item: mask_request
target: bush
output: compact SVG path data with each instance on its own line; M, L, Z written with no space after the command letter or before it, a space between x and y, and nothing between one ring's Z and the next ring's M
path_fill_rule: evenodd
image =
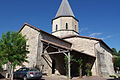
M110 75L110 77L115 78L116 78L118 77L114 75Z

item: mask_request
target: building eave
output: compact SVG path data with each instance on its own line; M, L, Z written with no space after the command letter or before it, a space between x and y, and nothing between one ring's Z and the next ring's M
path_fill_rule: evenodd
M68 15L64 16L60 16L53 19L52 20L53 23L53 20L57 19L61 17L71 17L75 19L75 20L79 22L80 21L73 16Z

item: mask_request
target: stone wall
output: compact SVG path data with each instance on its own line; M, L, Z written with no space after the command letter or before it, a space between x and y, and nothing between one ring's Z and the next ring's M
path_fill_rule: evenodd
M47 75L51 75L52 73L52 61L51 57L47 54L45 56L44 54L41 58L41 61L39 63L43 64L41 66L42 73ZM47 51L44 52L47 53Z
M92 56L95 56L94 47L94 45L97 41L89 39L77 37L72 37L74 38L70 38L64 39L72 43L72 47L70 48L77 50L81 52L82 51L84 53L88 54Z
M70 38L64 39L72 43L72 49L79 50L77 51L82 51L82 52L90 55L96 57L96 59L92 68L92 75L97 75L105 77L107 76L108 77L109 75L113 75L114 73L113 65L112 60L112 56L110 50L104 45L98 41L96 40L89 39L77 37L72 37L74 38Z
M29 44L29 49L30 53L28 55L28 59L29 63L25 63L23 64L27 67L35 67L36 65L41 66L42 66L43 70L43 72L46 72L48 74L52 74L52 60L50 56L49 55L45 55L46 59L47 57L48 62L42 57L41 57L43 50L43 42L42 44L41 39L44 39L50 41L54 43L61 44L63 46L70 47L68 48L72 47L71 48L81 52L84 54L86 54L96 57L96 60L92 68L92 71L93 75L99 75L105 77L111 75L115 74L114 73L113 65L112 60L112 56L110 50L103 44L96 40L84 38L76 37L68 38L64 39L69 42L71 42L69 43L65 42L56 38L56 37L42 33L43 32L37 32L39 31L35 30L32 28L26 25L25 26L21 31L22 34L27 36L25 37L28 39L27 44L28 46ZM71 43L72 43L72 45L70 44ZM57 65L59 65L58 63Z
M64 39L72 43L72 49L74 49L89 55L96 57L96 53L95 55L96 51L95 53L95 46L94 48L95 43L99 42L98 41L84 38L76 37L72 37L74 38L70 38ZM93 65L92 70L92 75L99 75L98 70L97 59L96 59Z
M102 44L100 43L96 45L96 48L98 52L97 55L98 55L97 58L99 58L98 62L99 70L101 74L101 76L105 77L109 77L109 75L114 75L115 74L113 66L112 57L111 51L105 46Z
M22 34L26 36L26 39L28 39L27 44L28 46L29 44L29 48L27 49L31 52L27 55L28 57L28 59L26 59L30 62L29 63L25 63L23 64L27 67L38 67L41 71L42 69L42 72L48 75L51 75L52 73L52 61L51 57L47 54L45 54L43 57L42 54L46 53L48 53L47 50L43 50L43 46L45 49L45 47L42 41L41 42L41 38L42 40L46 40L55 44L56 44L69 48L71 47L71 43L68 42L60 39L51 35L47 33L42 31L38 31L33 28L32 28L27 25L25 25L23 29L21 31ZM61 65L60 63L59 65Z
M78 21L72 17L61 17L53 20L53 24L52 24L52 31L53 33L52 33L54 35L61 38L61 37L64 37L69 35L79 35L78 33L79 33L79 29L78 29ZM68 28L66 29L66 23L68 24ZM56 28L56 26L58 27ZM56 30L57 29L57 30Z
M36 60L37 62L36 58L37 60L37 54L38 42L38 38L39 32L35 30L34 29L29 27L30 26L25 25L25 27L21 30L20 34L21 33L26 36L26 39L28 39L27 44L29 47L28 49L30 53L26 56L28 56L28 59L26 59L30 62L29 63L25 63L23 64L27 67L32 67L36 66Z

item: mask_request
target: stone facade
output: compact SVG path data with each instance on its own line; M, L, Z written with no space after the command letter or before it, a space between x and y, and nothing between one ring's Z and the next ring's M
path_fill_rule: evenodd
M95 57L96 59L93 65L92 69L92 73L93 75L97 75L105 77L107 77L114 74L114 70L113 67L111 51L107 46L97 39L87 37L75 36L70 37L62 39L61 39L43 31L37 30L33 28L35 27L29 27L32 25L24 25L24 26L20 32L24 35L25 35L28 40L27 43L28 46L29 44L29 48L30 54L28 54L28 59L29 63L25 63L23 64L27 67L34 67L38 66L40 70L41 70L48 75L50 75L52 74L53 60L57 61L56 62L56 66L55 70L57 71L57 74L65 74L63 67L64 67L64 55L62 54L61 53L58 57L58 54L53 56L54 55L48 55L48 54L43 57L41 56L45 53L48 53L52 51L50 50L56 51L60 50L58 49L59 50L53 48L48 47L48 49L44 50L45 49L45 45L43 45L43 41L47 41L48 46L50 44L57 46L56 47L58 46L58 48L72 50L72 49L77 51L80 52L78 55L85 54L87 57L87 55ZM73 54L72 52L71 54ZM47 46L46 47L47 49Z
M99 41L97 41L84 38L76 37L72 37L74 38L67 38L63 40L66 40L72 43L72 47L70 48L77 50L81 52L82 51L84 53L88 54L92 56L95 56L94 48L94 44L97 42Z
M71 17L61 17L59 18L53 19L53 20L52 24L53 22L52 27L52 35L54 35L61 38L62 37L66 37L66 33L68 35L79 35L79 33L78 29L79 31L78 26L78 22L75 18Z
M37 50L38 46L38 40L39 32L31 28L27 25L21 30L21 32L24 36L25 34L27 41L28 39L27 44L29 47L28 49L30 53L28 55L28 59L29 63L24 63L25 66L30 67L35 67L36 65L36 60L37 62L36 58L37 60L37 52L38 48Z
M52 66L51 63L52 62L50 56L49 55L45 55L45 57L48 59L46 59L42 57L43 49L43 44L41 40L43 37L39 31L35 30L36 29L29 27L32 25L24 25L22 30L20 31L24 36L25 34L27 41L28 39L27 44L29 47L28 49L30 53L26 56L28 56L28 59L27 59L29 63L23 63L23 65L25 65L27 67L36 67L40 69L41 70L43 71L41 72L48 74L46 75L50 75L51 74L51 70L50 66ZM47 53L47 51L44 52Z
M102 77L106 77L110 75L114 75L115 72L114 71L112 60L112 52L105 46L101 43L98 43L95 47L97 48L95 48L97 51L96 55L97 59L97 63L99 70L99 75L104 76Z
M95 40L91 38L90 39L86 38L81 38L80 36L76 37L78 36L70 38L68 38L64 39L72 43L72 47L71 48L82 52L89 55L97 57L96 58L96 59L92 68L92 75L99 75L105 77L109 77L109 75L114 75L115 72L114 71L112 60L112 56L111 53L112 53L110 49L109 49L103 44L99 41L97 40Z
M53 60L57 61L56 62L56 68L55 72L56 70L55 74L57 71L57 74L60 74L58 70L59 70L62 68L58 66L62 66L60 65L64 66L64 64L62 65L64 59L64 56L63 58L62 56L63 60L60 59L62 58L56 55L55 56L55 57L51 55L45 54L50 52L52 51L56 51L56 50L58 51L59 48L63 50L64 49L66 50L67 48L71 48L71 43L68 42L52 35L41 30L28 24L25 24L20 31L20 33L21 33L26 36L27 41L28 39L27 44L29 47L28 49L30 53L26 56L28 56L28 59L27 59L29 63L22 63L27 67L36 67L40 69L40 71L41 69L43 73L47 75L51 75L52 73L52 68ZM65 71L64 69L63 71L59 71L64 74L65 74L64 70ZM53 46L53 48L51 47L49 46ZM20 68L19 66L16 68ZM57 47L58 49L56 49ZM46 44L43 44L44 43Z
M93 65L91 70L93 75L107 77L114 74L114 72L112 60L111 50L102 40L94 38L82 36L79 36L78 21L74 16L72 11L68 2L68 0L63 0L62 2L59 10L56 17L52 20L52 34L50 34L37 28L30 25L26 23L20 31L23 35L26 35L27 40L28 38L27 44L29 47L30 54L28 54L28 59L29 63L24 63L25 66L30 67L37 67L41 70L48 75L55 74L61 74L65 75L65 71L64 66L65 68L64 61L65 63L64 58L68 53L62 53L62 51L68 51L73 55L77 58L88 59L88 61L87 60L83 61L85 62L84 65L88 62L92 62ZM79 70L75 69L77 68L79 67L78 64L72 63L76 65L74 65L72 66L74 70L71 71L75 72ZM57 52L60 54L48 54L52 52ZM66 11L68 12L65 12Z

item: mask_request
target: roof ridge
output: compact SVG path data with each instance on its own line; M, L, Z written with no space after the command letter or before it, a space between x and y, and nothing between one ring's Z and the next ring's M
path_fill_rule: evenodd
M62 39L70 38L74 37L78 37L82 38L91 39L98 41L100 41L102 43L112 52L111 48L101 39L97 38L90 37L77 35L73 35L75 36L69 36L61 38Z
M72 35L74 36L67 36L62 38L62 39L74 37L79 37L92 39L97 40L103 40L101 39L92 37L84 36L76 35Z

